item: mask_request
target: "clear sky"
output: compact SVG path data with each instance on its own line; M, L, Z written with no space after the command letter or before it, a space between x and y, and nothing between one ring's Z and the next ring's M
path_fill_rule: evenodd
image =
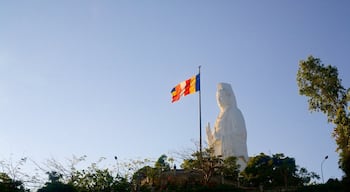
M87 155L91 160L105 157L112 162L115 155L122 160L137 158L157 158L161 155L194 147L194 141L198 141L198 95L194 94L181 98L177 103L171 103L171 89L180 82L196 74L201 64L202 112L203 134L205 125L209 122L213 125L219 111L215 96L217 83L226 82L232 85L238 104L245 118L248 134L248 152L251 157L262 152L269 154L282 153L296 159L297 164L321 175L321 163L325 156L330 156L323 164L324 178L341 178L342 172L337 168L338 156L334 140L331 136L332 125L327 124L326 117L320 113L309 113L307 103L307 98L299 95L296 79L299 60L306 59L310 54L320 58L324 63L336 66L346 88L350 87L350 65L348 61L350 50L350 2L345 0L333 1L310 0L306 1L254 1L250 0L232 1L183 0L173 1L152 0L148 1L0 1L0 159L28 157L40 162L52 157L62 160L73 156Z

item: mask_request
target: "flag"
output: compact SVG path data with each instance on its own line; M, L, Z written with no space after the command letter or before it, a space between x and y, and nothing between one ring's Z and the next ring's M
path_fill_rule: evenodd
M177 85L171 90L172 98L172 102L178 101L182 95L185 96L196 92L200 90L200 74L198 74L182 82Z

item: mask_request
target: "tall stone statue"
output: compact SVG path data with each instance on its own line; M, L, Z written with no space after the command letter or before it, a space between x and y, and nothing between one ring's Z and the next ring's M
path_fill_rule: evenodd
M226 83L219 83L217 87L217 91L216 95L217 101L220 111L215 123L213 132L211 129L209 123L206 129L207 135L207 139L209 146L214 149L214 154L218 156L220 155L224 158L231 156L237 157L237 162L240 166L240 171L242 171L246 166L248 160L247 143L247 133L244 119L242 114L240 110L237 106L236 99L230 84Z

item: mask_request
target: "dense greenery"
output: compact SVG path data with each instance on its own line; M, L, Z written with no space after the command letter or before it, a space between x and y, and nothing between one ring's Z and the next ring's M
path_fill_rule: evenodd
M168 158L165 154L162 154L154 164L154 167L147 165L141 168L134 173L132 179L132 184L133 182L135 190L140 190L141 187L143 187L143 190L148 189L154 188L156 186L160 186L161 179L164 175L163 173L169 172L171 170L169 161L172 161L172 158ZM141 183L143 180L143 184Z
M213 176L218 175L222 175L228 178L232 181L237 181L239 172L238 169L239 167L236 162L238 160L234 157L230 157L226 159L222 159L222 158L214 155L213 150L214 149L208 148L201 153L199 152L195 152L190 159L185 159L181 167L185 169L186 170L190 170L197 171L201 173L202 177L201 179L204 184L208 184Z
M181 167L185 169L186 170L192 171L196 171L202 174L202 183L205 184L209 183L211 178L215 175L220 174L223 170L223 160L219 157L215 156L213 152L213 149L205 149L202 153L200 152L196 152L193 154L191 159L185 159Z
M165 155L161 155L152 165L149 160L141 161L134 161L130 164L125 164L126 168L138 167L131 177L122 176L108 168L99 168L96 163L93 163L85 169L79 170L75 168L67 175L59 171L53 171L45 172L48 176L47 182L37 189L38 192L101 192L146 191L234 191L241 191L265 189L274 191L285 189L289 191L346 191L346 182L330 179L327 184L319 185L312 184L311 181L319 178L316 174L296 165L294 158L286 156L281 153L275 154L271 156L262 153L258 155L251 157L246 168L243 172L239 173L239 168L236 157L229 157L225 159L214 155L212 149L205 149L202 153L196 152L192 154L189 158L184 159L180 169L175 170L170 166L173 160ZM16 181L12 179L5 173L0 173L0 192L21 192L30 191L25 189L22 181ZM61 166L55 165L56 168Z
M336 179L329 179L326 184L320 184L308 185L300 187L296 190L299 192L337 192L347 192L349 191L349 187L344 181L340 181Z
M23 182L21 181L14 180L7 175L6 173L1 173L0 171L0 191L3 192L23 192L28 191L24 189Z
M92 192L90 191L98 192L123 191L130 191L130 185L125 178L118 176L120 175L114 176L113 176L111 172L107 169L99 169L94 166L90 166L87 170L77 171L74 172L71 177L67 182L76 188L78 192Z
M347 109L348 102L350 101L350 89L346 89L341 85L341 80L338 76L338 71L336 67L322 64L320 59L310 56L305 60L300 61L297 76L297 81L299 88L299 93L308 97L309 110L314 111L322 111L327 117L328 121L335 125L333 132L340 158L339 163L340 167L344 172L348 180L350 176L350 116L349 109Z
M319 176L312 172L310 173L304 168L299 169L295 162L294 158L284 156L284 154L275 154L271 156L262 153L251 158L242 174L247 186L260 187L282 187L287 189L289 185L290 186L302 186L310 183L311 179L319 179Z
M47 172L49 178L49 182L46 182L44 187L40 188L37 192L73 192L77 192L77 191L74 186L70 184L66 184L60 181L62 178L62 174L53 171L51 172Z

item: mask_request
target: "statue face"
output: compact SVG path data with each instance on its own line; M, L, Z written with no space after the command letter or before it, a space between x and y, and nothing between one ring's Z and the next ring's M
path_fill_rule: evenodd
M216 95L218 104L220 108L225 109L231 106L236 106L236 103L235 96L232 89L230 84L224 83L219 83L217 89L217 93Z

